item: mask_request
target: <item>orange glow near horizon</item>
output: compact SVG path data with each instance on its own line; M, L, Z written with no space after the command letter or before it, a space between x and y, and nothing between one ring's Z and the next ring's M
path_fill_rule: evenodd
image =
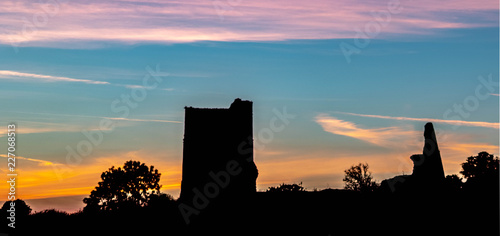
M268 187L278 185L282 183L302 183L308 190L328 188L342 188L343 171L351 166L360 162L367 162L374 177L378 182L396 175L412 173L412 165L409 159L412 151L402 154L376 154L351 156L347 153L331 153L318 151L305 155L294 155L290 152L275 150L255 151L256 164L259 170L259 176L257 180L258 191L265 191ZM89 195L100 180L100 174L112 166L121 166L128 159L138 160L149 165L153 165L162 173L161 182L162 186L161 191L172 195L176 199L180 190L182 163L156 163L143 157L138 152L128 153L129 158L124 159L118 155L98 158L93 164L83 164L64 173L63 179L59 179L56 171L60 164L56 164L31 158L19 158L17 198L26 199L35 199L79 195ZM446 175L457 174L461 170L460 163L464 162L467 157L484 150L493 153L494 150L498 150L498 146L493 145L476 143L477 144L467 144L441 145L441 153ZM8 185L0 185L0 191L8 192ZM7 200L6 194L0 199L3 201ZM417 149L413 152L418 153Z
M127 153L128 158L124 158L119 155L114 156L97 158L92 164L82 164L75 167L39 160L32 158L18 157L18 176L16 190L16 198L23 199L36 199L80 195L89 195L100 180L100 174L113 166L122 166L124 162L131 159L140 161L149 165L153 165L162 174L160 183L163 191L180 188L180 165L175 165L167 163L152 163L145 158L141 158L136 152ZM8 185L0 185L0 191L8 192ZM0 197L1 202L7 200L7 195ZM0 155L0 157L5 157L5 155Z

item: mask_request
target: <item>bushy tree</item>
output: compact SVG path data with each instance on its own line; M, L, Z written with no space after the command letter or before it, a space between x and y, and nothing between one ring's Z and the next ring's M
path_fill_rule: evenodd
M491 177L498 176L499 170L499 161L498 157L495 157L487 152L481 152L476 156L467 157L467 161L461 164L463 170L459 172L467 179L472 178L487 178Z
M448 191L457 191L461 190L463 184L462 179L458 175L454 174L452 175L448 175L446 176L444 181L445 187Z
M344 189L349 190L365 192L369 192L374 190L379 186L373 179L370 172L368 170L370 166L366 163L359 163L358 165L354 165L344 171L345 175L343 179L345 183Z
M495 157L487 152L481 152L476 156L472 156L467 158L466 162L461 164L463 170L459 172L467 179L466 184L463 186L472 190L480 190L478 189L489 190L498 193L499 173L499 161L498 157Z
M101 179L102 179L91 193L89 197L83 200L87 205L84 210L88 211L95 210L115 210L125 208L141 206L146 206L152 195L158 194L161 186L159 183L161 174L152 166L149 167L142 163L133 160L125 162L123 168L120 167L116 168L114 166L101 174Z
M0 215L2 218L0 228L0 232L18 235L14 233L17 231L20 236L19 230L22 230L29 225L28 217L32 211L31 207L24 201L20 199L17 199L12 201L6 201L0 210ZM15 221L10 220L15 218ZM13 216L14 218L8 218Z
M28 205L27 205L25 201L20 199L17 199L13 201L6 201L3 205L1 209L3 212L7 212L11 207L11 203L15 204L14 205L14 206L16 217L24 217L29 215L32 211L31 207Z

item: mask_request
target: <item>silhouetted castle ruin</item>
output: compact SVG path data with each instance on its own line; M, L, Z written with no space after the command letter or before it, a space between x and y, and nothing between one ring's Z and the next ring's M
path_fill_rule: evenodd
M412 175L402 175L382 181L381 185L382 189L389 190L392 192L415 192L430 191L438 189L445 177L444 170L440 153L434 129L433 124L429 122L425 125L424 136L425 140L422 154L415 154L410 157L414 166Z
M414 155L410 158L413 162L414 166L412 177L413 176L427 182L428 181L439 181L445 178L444 171L435 133L432 123L427 123L425 126L424 136L425 142L423 150L423 154Z
M201 108L185 107L185 123L181 190L180 199L190 199L196 194L193 190L202 192L207 188L207 184L216 183L220 189L218 193L225 196L239 194L251 193L256 191L257 169L253 160L253 125L252 102L237 99L233 102L229 108Z
M176 205L179 211L180 229L183 235L367 235L375 234L396 235L406 232L416 235L432 234L445 235L488 235L475 232L495 232L498 236L498 204L491 208L492 204L484 200L486 195L477 194L456 189L448 192L440 152L432 123L426 123L424 134L425 141L422 153L410 156L414 166L412 175L402 175L382 181L380 188L372 192L331 189L316 191L298 191L256 192L256 180L258 172L253 160L253 139L252 102L236 99L229 108L215 109L186 107L181 193ZM474 216L466 219L472 223L462 227L462 222L456 215ZM474 202L474 207L462 204L466 202ZM481 205L482 212L477 210L477 205ZM488 209L483 217L484 209ZM283 168L277 164L276 168Z

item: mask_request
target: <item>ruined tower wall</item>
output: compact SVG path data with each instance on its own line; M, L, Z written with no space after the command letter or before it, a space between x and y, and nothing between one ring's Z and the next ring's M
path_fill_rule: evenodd
M182 175L181 192L181 198L189 197L193 195L193 189L197 187L201 192L206 184L214 181L209 172L216 173L226 170L228 163L237 162L242 171L235 176L231 176L230 184L223 189L225 194L232 193L251 192L255 192L256 188L256 169L253 159L253 125L252 102L236 99L230 107L226 109L213 109L185 107L185 122Z

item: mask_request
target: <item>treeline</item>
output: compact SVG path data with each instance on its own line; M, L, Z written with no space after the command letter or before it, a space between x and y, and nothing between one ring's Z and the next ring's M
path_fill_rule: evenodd
M155 168L136 161L128 161L121 167L112 167L101 175L101 180L96 187L84 201L86 205L83 210L70 214L52 209L33 213L23 200L14 201L16 210L15 229L8 226L11 202L6 202L1 209L1 232L13 235L136 235L159 233L169 235L356 235L374 234L395 235L441 234L446 235L498 235L499 226L498 167L498 157L482 151L476 156L470 156L462 165L461 178L456 175L447 176L437 187L427 190L394 192L378 183L372 177L367 164L354 165L344 172L345 189L339 190L332 189L308 191L301 184L282 184L254 194L235 198L215 199L210 205L193 215L187 223L179 210L180 200L174 200L171 196L158 192L161 187L158 183L161 175Z

